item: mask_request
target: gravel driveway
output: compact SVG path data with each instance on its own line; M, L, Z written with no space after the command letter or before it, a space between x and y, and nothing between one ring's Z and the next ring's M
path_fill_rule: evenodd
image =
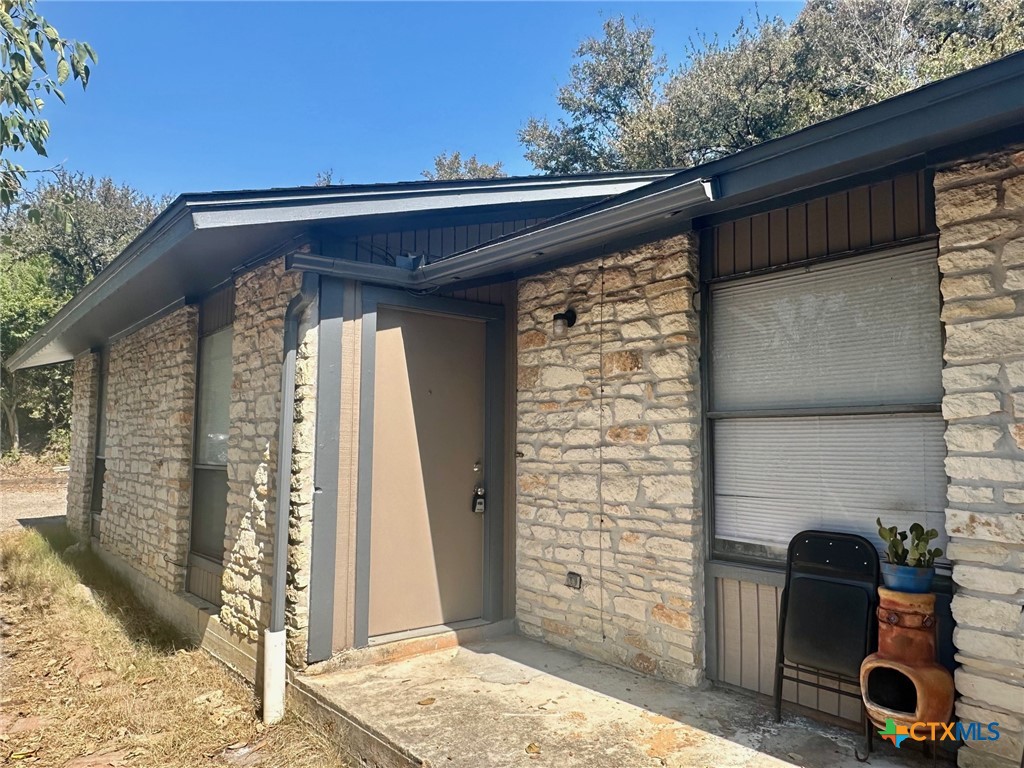
M54 481L47 477L44 482L35 478L17 479L11 478L0 482L0 533L22 527L27 527L57 518L63 518L66 510L66 478L59 478Z

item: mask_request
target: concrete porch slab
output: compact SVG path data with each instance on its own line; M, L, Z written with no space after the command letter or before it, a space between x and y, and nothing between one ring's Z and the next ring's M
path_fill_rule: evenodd
M509 768L513 766L565 768L755 767L788 766L855 768L854 747L862 743L856 734L787 713L777 725L768 706L754 697L719 689L694 690L646 678L517 636L506 636L390 663L296 677L296 691L318 702L334 723L338 736L360 766L383 767ZM869 764L875 768L901 768L924 761L907 747L898 751L877 739Z

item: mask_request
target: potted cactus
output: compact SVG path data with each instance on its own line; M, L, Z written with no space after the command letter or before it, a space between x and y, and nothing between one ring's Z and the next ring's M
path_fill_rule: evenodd
M881 564L882 576L886 587L893 590L912 593L930 593L935 572L934 563L943 553L941 548L930 548L929 544L939 535L935 529L926 529L918 522L910 526L908 543L908 531L900 531L896 526L884 527L879 517L876 521L880 538L886 545L887 562Z

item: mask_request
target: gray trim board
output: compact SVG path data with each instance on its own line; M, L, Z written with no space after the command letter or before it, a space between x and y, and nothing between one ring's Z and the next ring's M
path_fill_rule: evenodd
M329 659L333 651L333 619L335 596L336 543L338 519L339 449L341 409L340 388L342 356L342 339L344 282L338 278L321 278L319 313L316 436L314 460L314 486L307 660L312 663Z
M483 619L491 621L501 620L503 613L504 481L505 307L432 296L420 296L386 288L364 287L362 291L360 400L356 542L354 647L364 647L369 644L370 539L372 520L373 436L377 313L380 305L423 312L479 319L486 321L485 426L485 469L486 487L495 490L489 493L488 511L484 518L484 552Z

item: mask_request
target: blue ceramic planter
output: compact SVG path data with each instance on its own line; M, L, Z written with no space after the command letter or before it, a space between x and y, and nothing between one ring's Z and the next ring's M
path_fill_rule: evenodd
M882 562L881 570L885 586L892 590L909 593L917 593L921 594L930 592L935 573L934 567L926 568L919 568Z

